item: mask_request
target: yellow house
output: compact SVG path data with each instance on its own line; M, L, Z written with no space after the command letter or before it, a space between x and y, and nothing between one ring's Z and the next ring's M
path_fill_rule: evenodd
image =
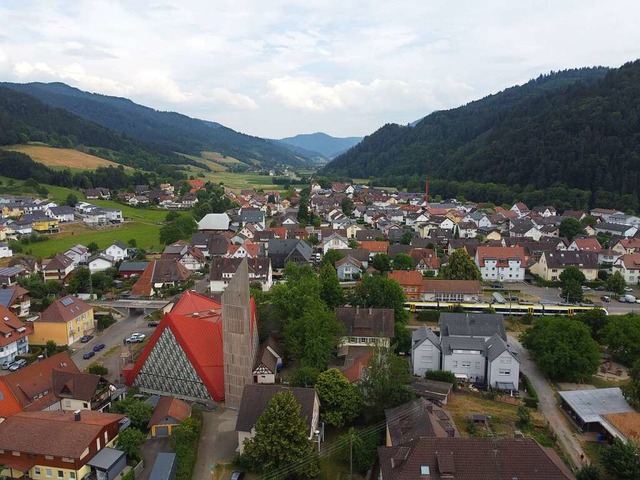
M55 232L59 231L59 220L55 219L45 219L39 220L33 222L32 226L33 230L43 233Z
M53 340L59 345L70 345L79 340L83 336L94 332L95 326L95 322L93 309L90 305L79 299L71 295L58 299L48 307L34 323L34 332L29 339L31 344L44 345L48 340Z
M18 218L24 213L21 207L15 204L5 204L2 208L2 217L9 217Z
M544 252L538 262L531 267L531 272L538 275L544 279L550 281L559 281L561 273L568 267L573 266L577 268L584 274L587 281L596 280L598 271L597 254L593 252L567 251L556 251L552 252Z

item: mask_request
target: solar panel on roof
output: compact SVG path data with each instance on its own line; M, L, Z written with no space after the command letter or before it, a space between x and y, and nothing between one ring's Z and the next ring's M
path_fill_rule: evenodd
M12 289L0 289L0 305L2 305L8 308L12 298L13 294L14 293Z
M73 299L70 297L66 297L61 300L62 305L66 307L67 306L71 305L73 303Z

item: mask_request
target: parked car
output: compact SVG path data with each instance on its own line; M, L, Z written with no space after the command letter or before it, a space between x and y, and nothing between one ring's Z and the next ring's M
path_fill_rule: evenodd
M83 354L83 359L89 359L96 355L94 351L88 351Z
M93 347L93 351L96 352L98 352L105 348L107 346L103 343L99 343Z
M10 364L9 369L9 370L13 372L27 365L27 361L24 359L19 359Z
M9 361L10 360L5 360L2 364L1 366L2 370L8 370L13 362Z
M231 479L229 480L240 480L244 479L245 475L244 472L238 471L234 471L229 478Z
M146 335L142 333L133 333L130 337L126 339L126 343L141 343L146 337Z
M636 297L628 294L624 296L626 302L629 303L635 303L636 301Z
M496 284L491 284L490 287L496 289L500 289L504 288L502 284L494 283Z
M583 292L586 292L591 290L591 288L587 286L583 285L584 286L581 286Z
M159 321L155 321L155 320L153 321L149 321L148 323L148 327L155 327L159 325Z
M81 337L80 342L83 343L88 343L92 338L93 340L93 335L85 335Z
M603 295L605 296L601 296L601 300L608 303L609 301L610 303L611 298L609 296Z
M601 286L596 287L595 290L598 291L604 291L605 289L605 287L601 285Z
M631 292L634 290L630 287L624 287L624 291L627 292Z

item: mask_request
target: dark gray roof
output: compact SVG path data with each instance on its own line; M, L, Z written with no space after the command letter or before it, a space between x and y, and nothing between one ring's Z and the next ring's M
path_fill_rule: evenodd
M442 350L445 355L450 355L455 350L478 350L482 355L485 351L485 340L480 337L441 337Z
M268 242L268 255L272 260L273 268L283 268L290 261L297 263L307 263L311 261L313 251L311 246L303 240L295 239L270 239Z
M544 253L547 263L548 268L564 268L570 266L575 266L579 268L594 269L598 267L598 258L597 253L586 251L564 251L550 252L548 251Z
M146 268L148 266L149 262L122 262L119 267L119 272L126 271L138 271L143 272Z
M175 477L176 454L174 453L161 452L158 453L150 475L149 480L173 480Z
M431 340L429 341L439 349L440 349L440 339L432 330L428 329L425 325L421 325L418 329L412 332L412 348L415 349L426 339Z
M219 281L223 279L223 273L235 273L244 258L215 257L212 261L209 279L215 281ZM249 272L256 277L251 280L259 281L268 277L269 267L271 260L267 257L256 257L254 258L247 258Z
M269 405L269 403L274 395L282 391L289 390L291 391L301 407L301 415L309 427L311 427L316 393L315 389L311 388L290 387L277 385L253 384L244 387L236 424L236 431L240 431L249 432Z
M124 456L127 454L122 451L107 447L101 450L92 458L86 463L89 465L95 467L100 470L105 471L109 469Z
M265 219L264 212L258 209L243 209L240 215L240 218L243 223L264 223Z
M347 307L339 307L335 309L336 319L345 326L344 336L382 337L394 338L394 310L390 309Z
M423 398L419 398L412 401L391 409L385 410L386 423L390 439L392 445L401 445L424 436L429 437L437 436L429 414L427 410L428 401Z
M361 262L368 262L370 253L369 251L363 248L357 248L355 249L336 249L336 251L341 253L345 257L349 256Z
M356 231L356 241L373 241L377 238L381 238L385 237L382 231L375 229L365 229Z
M494 360L505 351L508 351L518 360L515 354L509 350L509 345L497 335L494 335L486 341L486 351L488 360L491 362Z
M55 215L65 215L74 214L74 210L72 207L68 206L59 206L55 207L52 207L48 209Z
M417 395L427 398L433 398L439 400L444 399L451 391L453 387L452 383L433 380L417 377L412 382L412 388Z
M506 332L502 314L482 314L460 313L441 313L439 321L441 338L451 336L484 337L490 337L497 333L502 339L506 341Z

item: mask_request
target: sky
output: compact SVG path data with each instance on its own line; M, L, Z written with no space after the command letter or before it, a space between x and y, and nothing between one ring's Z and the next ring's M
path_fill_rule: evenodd
M364 136L387 123L407 124L435 111L458 106L554 70L597 65L616 67L640 57L640 3L635 0L476 1L404 0L367 1L331 0L163 0L153 1L131 0L1 0L0 9L0 80L18 82L63 82L86 91L125 97L144 105L217 122L245 133L273 139L320 131L336 136Z

